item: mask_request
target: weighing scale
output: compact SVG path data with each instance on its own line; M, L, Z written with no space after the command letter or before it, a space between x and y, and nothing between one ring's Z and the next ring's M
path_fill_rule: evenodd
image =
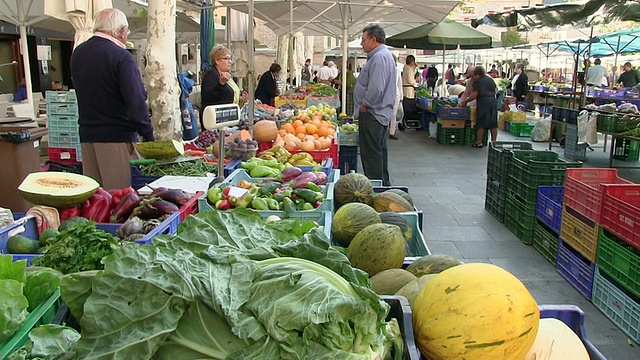
M224 104L220 105L211 105L204 108L203 115L203 125L206 130L217 130L221 136L219 136L219 159L224 159L224 147L225 143L224 138L224 134L227 127L239 125L240 115L240 107L236 104ZM224 178L224 161L219 161L218 170L218 178L214 182L217 180L222 181Z

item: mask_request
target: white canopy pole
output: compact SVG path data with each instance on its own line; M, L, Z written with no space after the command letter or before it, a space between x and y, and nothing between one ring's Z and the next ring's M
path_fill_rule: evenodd
M248 3L249 16L248 32L247 36L248 64L249 69L247 78L248 80L248 103L249 132L253 135L254 112L255 108L254 99L255 101L255 79L254 56L254 0L249 0Z
M294 44L293 23L294 13L293 15L294 8L293 4L293 0L289 0L289 19L290 23L289 36L289 43L288 50L289 54L288 58L289 68L288 74L289 73L290 88L289 92L290 96L289 98L291 103L293 100L293 94L294 90L293 85L295 71L294 64L295 59L294 58ZM285 85L286 87L286 80Z
M33 94L33 90L29 57L27 37L26 16L23 2L19 2L17 5L18 17L20 21L20 43L22 55L24 71L26 89L27 95L27 102L30 106L29 107L31 110L35 120L35 112Z
M446 49L446 44L443 44L443 51L442 60L443 68L442 79L442 83L441 85L442 91L439 95L440 97L444 97L446 93L446 89L445 76L448 70L446 66L446 61L445 57Z
M341 86L341 104L343 113L348 113L346 110L347 103L346 98L347 100L347 87L348 75L347 77L348 71L347 65L348 49L348 29L344 26L342 36L343 41L342 46L342 63Z

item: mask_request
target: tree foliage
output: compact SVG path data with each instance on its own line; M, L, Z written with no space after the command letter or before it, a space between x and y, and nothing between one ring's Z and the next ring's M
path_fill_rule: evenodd
M527 44L527 40L522 37L518 31L509 29L511 30L508 30L502 34L502 45L505 47L509 47L523 44Z

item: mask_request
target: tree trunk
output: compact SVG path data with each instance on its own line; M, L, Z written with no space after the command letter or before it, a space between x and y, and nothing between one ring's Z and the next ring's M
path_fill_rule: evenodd
M176 0L148 0L148 22L147 26L148 44L145 52L146 56L145 77L147 84L149 107L152 114L151 118L154 128L154 134L157 140L182 140L182 124L180 114L180 105L179 101L180 89L177 79L176 66L175 32L176 24Z

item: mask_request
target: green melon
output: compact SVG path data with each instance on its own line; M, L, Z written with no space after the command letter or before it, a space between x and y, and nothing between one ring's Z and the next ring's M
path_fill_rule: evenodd
M31 239L22 235L18 235L11 236L6 242L6 252L12 254L35 254L40 247L38 240Z
M83 217L71 217L59 225L58 230L59 231L69 230L71 228L76 226L76 224L83 224L92 221L88 219Z
M421 257L415 260L412 264L408 266L406 270L418 277L429 274L437 274L447 269L461 264L458 260L448 255L436 254L432 254Z
M382 223L396 225L400 228L405 239L409 244L413 238L413 230L412 228L402 215L392 212L383 212L379 214Z
M413 206L414 204L413 200L409 193L399 189L390 189L385 191L385 192L389 192L394 193L402 197L406 200Z
M373 190L373 187L369 179L364 175L357 173L350 173L340 177L335 184L334 191L334 198L338 204L343 205L349 203L359 202L370 205L375 194Z
M351 262L352 266L363 270L371 276L388 269L401 268L406 252L406 242L398 226L387 224L374 224L368 226L362 230L354 237L347 250L347 256Z
M331 230L333 238L336 242L342 246L347 247L355 236L359 232L367 226L381 222L380 217L376 211L371 206L360 203L349 203L341 207L336 211L332 220L332 228Z
M90 198L96 191L100 185L93 179L87 176L72 173L56 172L38 172L29 174L23 181L18 188L19 194L26 200L35 205L43 205L58 208L66 208L78 205Z
M417 279L413 274L403 269L389 269L378 273L372 277L370 279L372 289L379 295L393 295L405 285L410 282Z
M59 234L60 233L58 229L52 228L48 228L50 229L46 229L40 234L39 239L40 246L44 246L48 245L54 241L55 239Z
M135 146L137 150L143 158L150 159L169 159L176 158L184 154L184 145L178 141L172 140L165 141L154 141L148 142L136 143Z
M420 292L428 282L432 280L437 274L427 274L429 275L424 275L406 284L400 289L394 295L404 296L409 302L411 308L413 308L414 304L416 298Z

